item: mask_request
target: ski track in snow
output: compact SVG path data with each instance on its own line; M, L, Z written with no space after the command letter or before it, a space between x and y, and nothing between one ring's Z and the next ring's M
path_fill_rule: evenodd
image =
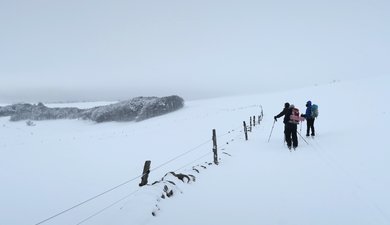
M375 201L370 199L369 193L363 186L361 181L360 183L357 177L356 177L343 167L341 163L339 162L324 149L314 137L311 147L315 150L322 161L327 162L328 167L339 173L334 173L341 177L345 177L347 182L353 187L354 193L357 199L363 204L365 204L370 208L380 214L379 216L384 218L385 222L390 223L390 218L386 214L382 208L378 206L378 205Z

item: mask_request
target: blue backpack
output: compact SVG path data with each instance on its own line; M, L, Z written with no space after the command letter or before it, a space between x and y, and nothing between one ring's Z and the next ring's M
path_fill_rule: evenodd
M317 118L319 114L318 110L318 106L319 105L313 104L311 108L311 117L316 118Z

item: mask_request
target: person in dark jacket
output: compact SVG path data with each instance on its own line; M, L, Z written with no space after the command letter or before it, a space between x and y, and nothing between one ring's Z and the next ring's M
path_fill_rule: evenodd
M278 115L274 116L274 120L277 121L277 118L279 118L283 116L284 116L283 122L285 125L284 133L286 130L286 123L287 123L289 119L286 115L288 111L290 105L287 101L284 105L284 109L283 107L282 113L281 111Z
M284 105L284 108L278 115L274 116L274 120L277 121L277 118L279 118L283 116L285 116L283 122L285 125L288 121L289 119L290 118L286 117L286 115L290 106L290 105L287 101Z
M274 116L275 121L277 121L277 118L279 118L283 116L284 114L284 118L283 122L285 125L284 133L285 137L285 140L290 151L292 146L294 149L297 148L298 144L297 131L297 124L291 123L290 120L290 116L292 115L292 111L294 107L294 105L290 105L289 103L285 103L285 106L283 110L278 115Z
M312 103L311 101L307 101L306 106L307 107L306 110L305 114L300 115L305 118L307 121L307 129L306 136L310 136L310 129L311 131L311 136L315 136L315 132L314 123L315 119L316 118L312 117Z
M297 124L290 120L290 116L292 115L293 109L295 107L294 105L290 105L290 106L286 115L286 116L288 119L288 120L285 126L285 138L287 145L291 152L291 148L292 146L294 150L298 147L297 128Z

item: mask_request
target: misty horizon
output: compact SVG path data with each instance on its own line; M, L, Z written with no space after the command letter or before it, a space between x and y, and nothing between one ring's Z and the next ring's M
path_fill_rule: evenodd
M282 90L290 90L312 86L325 85L341 81L334 79L329 81L321 83L315 83L310 85L306 85L290 87L270 87L259 90L254 89L252 90L246 90L235 92L228 92L223 90L207 91L200 91L195 89L189 90L175 90L171 89L159 90L151 90L147 89L143 90L126 90L125 88L113 89L113 90L103 87L94 89L90 88L82 88L82 87L70 90L46 87L38 88L28 88L21 90L8 91L8 95L6 95L0 91L2 98L0 100L0 104L31 103L37 103L41 102L43 103L80 102L117 101L122 101L141 96L148 97L161 97L173 95L177 95L182 97L186 100L197 100L214 98L245 95L258 94L281 91Z
M374 1L331 0L324 2L314 2L305 0L272 2L248 0L240 1L154 1L143 2L135 1L121 1L99 2L88 0L82 2L73 0L61 2L16 0L2 3L0 26L0 102L74 101L121 100L139 96L160 96L176 94L186 99L196 99L267 92L328 83L334 80L348 80L372 76L381 76L390 74L389 54L390 50L390 22L389 18L390 2L384 0Z

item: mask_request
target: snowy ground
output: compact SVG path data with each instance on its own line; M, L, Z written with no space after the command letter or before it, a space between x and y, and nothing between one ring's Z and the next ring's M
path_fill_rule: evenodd
M0 224L15 225L34 224L141 174L144 160L152 160L151 182L157 180L170 171L190 173L197 177L196 183L182 184L178 180L173 198L161 200L163 184L139 188L137 179L66 213L44 223L60 225L85 224L95 225L154 224L250 224L313 225L324 224L341 225L350 224L375 225L390 224L390 155L387 144L390 113L388 84L390 80L387 76L350 82L340 82L281 93L223 98L187 102L184 109L170 114L138 123L107 123L99 124L78 120L38 121L34 127L27 127L24 122L9 122L7 118L0 118ZM286 100L303 110L308 99L318 104L320 115L315 124L317 135L315 139L308 139L309 145L300 140L298 151L290 153L283 144L283 125L280 119L276 124L269 144L267 140L273 123L273 116L280 112ZM219 166L196 167L201 171L198 175L191 167L212 161L210 137L212 128L217 129L218 140L221 162ZM259 105L263 105L265 116L263 122L250 133L248 143L243 138L241 122L260 113ZM190 152L180 158L174 159L185 152ZM221 154L222 150L232 155Z

